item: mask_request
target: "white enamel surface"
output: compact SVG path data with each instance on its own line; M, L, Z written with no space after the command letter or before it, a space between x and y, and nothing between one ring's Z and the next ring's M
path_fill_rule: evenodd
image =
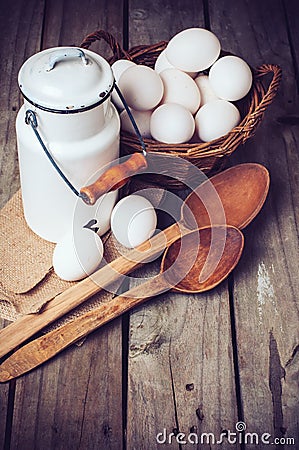
M30 228L43 239L53 242L58 242L76 220L82 216L87 221L95 217L95 213L106 218L99 234L103 234L109 228L109 218L116 199L116 194L111 196L101 205L101 198L94 207L87 205L73 193L61 178L44 153L31 127L25 124L25 104L18 113L16 124L18 151L22 194L25 218ZM120 120L114 106L105 106L106 113L103 117L103 106L88 111L66 116L47 112L36 109L36 113L38 124L38 130L43 138L47 147L61 168L77 190L93 182L108 165L119 156L119 140ZM85 114L89 120L85 120Z
M113 86L113 76L112 71L107 61L99 55L89 50L84 50L88 63L89 64L85 64L80 57L67 57L61 60L57 61L53 68L49 71L49 61L51 57L64 49L66 52L74 47L55 47L40 52L33 55L24 63L19 72L18 81L22 93L33 103L43 107L58 110L74 110L86 108L99 102L103 96L106 96Z
M95 205L91 206L84 205L86 204L80 200L76 202L75 208L73 213L72 222L73 230L80 229L85 226L92 220L96 221L93 227L99 228L98 234L101 236L107 232L110 228L110 221L113 208L117 200L118 196L118 191L113 191L106 194L99 198Z

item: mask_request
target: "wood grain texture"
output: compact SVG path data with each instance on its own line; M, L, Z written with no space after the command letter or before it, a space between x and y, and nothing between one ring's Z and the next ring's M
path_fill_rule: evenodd
M6 437L6 431L8 427L7 420L8 419L9 419L8 415L9 407L9 385L8 384L0 386L0 418L1 416L0 425L0 448L5 448L6 442L5 443ZM0 329L5 326L5 321L2 319L0 319Z
M162 432L164 428L172 431L176 427L176 418L170 369L169 364L169 346L167 324L168 303L164 294L161 300L156 299L144 308L138 308L130 315L129 332L129 341L127 417L127 447L132 449L165 448L165 446L158 444L156 440L157 433ZM158 264L154 262L145 274L144 268L134 275L138 278L153 276L159 269ZM173 448L179 448L174 442ZM133 285L133 279L130 284Z
M292 60L295 78L295 80L297 87L297 95L299 91L299 45L298 22L298 5L296 0L283 0L282 4L284 16L288 38L289 43L290 51L292 55Z
M122 45L123 37L123 0L110 1L108 0L88 0L83 2L70 0L48 0L45 13L47 19L44 25L43 42L42 41L43 48L51 47L59 45L70 45L78 46L87 35L99 29L109 31ZM90 49L101 54L102 56L107 57L111 56L111 50L105 42L97 42L92 45Z
M37 370L18 380L16 387L14 425L12 437L12 448L22 448L29 449L33 447L47 449L84 448L97 449L101 448L114 449L120 449L122 445L121 396L121 368L117 362L121 360L121 336L118 322L93 335L81 346L72 348L61 358L56 358L49 364L44 366L42 370Z
M81 198L89 205L93 205L101 196L108 192L116 190L125 185L130 179L132 177L147 168L147 162L144 155L141 153L136 152L130 156L127 160L115 166L111 167L105 172L91 185L82 187L80 191Z
M2 36L0 45L1 49L0 72L1 94L0 147L0 207L2 207L17 190L20 186L15 132L15 121L21 102L17 81L18 72L24 60L32 54L39 50L39 46L42 29L41 28L41 22L43 13L44 1L37 2L33 0L28 1L17 0L13 3L7 0L1 1L0 14L0 23Z
M162 40L169 40L172 36L185 28L201 26L204 26L204 22L203 7L201 3L195 0L176 1L175 6L172 0L160 1L162 0L154 0L149 4L142 0L131 0L129 12L129 46L153 44Z
M206 295L195 295L164 294L130 315L129 340L128 383L127 446L131 449L180 448L174 437L168 434L182 432L187 435L191 432L196 434L214 432L217 437L223 429L233 428L237 418L237 412L230 326L229 299L227 286L225 282L222 286ZM163 39L168 40L176 33L185 28L195 26L204 26L204 16L201 3L192 1L176 2L175 10L172 2L153 1L148 8L143 1L134 0L130 2L130 46L140 44L151 44ZM167 432L166 443L162 444L157 442L157 433ZM139 271L139 276L150 276L149 268L145 272ZM159 268L153 264L151 274ZM187 443L183 448L195 448ZM207 444L199 447L205 449L211 447ZM165 436L159 435L162 442Z
M17 377L29 371L55 356L55 355L80 339L84 338L94 330L118 317L127 311L142 303L147 299L171 288L169 283L161 274L145 283L131 290L126 292L126 296L116 296L108 301L101 304L92 310L61 326L50 331L46 334L39 337L33 340L17 350L0 365L0 381L5 382L12 378Z
M298 94L294 70L296 65L289 47L290 37L295 31L294 26L288 29L282 4L278 1L250 2L243 1L234 6L231 2L222 7L211 2L210 14L212 29L220 36L225 36L224 45L243 57L254 67L267 62L280 64L283 71L283 80L277 98L267 113L255 137L236 153L234 161L256 161L265 164L269 169L271 178L270 195L262 212L247 232L244 256L235 274L234 292L240 377L244 419L247 425L247 430L259 433L268 432L272 435L298 438L298 383L298 337L298 230L298 154L296 150L299 136L298 131L287 118L295 116L298 109ZM261 444L247 448L263 448ZM291 21L294 25L294 15Z

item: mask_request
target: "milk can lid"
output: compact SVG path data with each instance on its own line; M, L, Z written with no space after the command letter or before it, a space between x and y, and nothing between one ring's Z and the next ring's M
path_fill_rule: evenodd
M39 108L52 112L63 113L70 113L81 112L92 108L104 102L110 95L114 85L114 80L112 71L107 61L99 55L91 51L74 47L56 47L44 50L32 56L24 63L19 72L18 81L20 89L24 97L31 103Z

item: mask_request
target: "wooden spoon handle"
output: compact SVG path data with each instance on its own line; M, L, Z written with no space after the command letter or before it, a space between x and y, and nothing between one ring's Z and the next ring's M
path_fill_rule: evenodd
M181 224L175 223L164 231L159 233L148 241L128 253L126 257L121 256L109 264L100 269L90 277L86 278L55 297L46 304L42 311L36 314L29 314L21 317L0 331L0 357L2 357L32 336L46 326L70 311L101 290L135 269L141 264L159 255L161 251L177 239L190 231Z
M38 366L48 360L67 347L96 329L136 306L155 296L172 288L161 273L159 275L128 291L126 293L98 306L97 308L88 312L68 323L27 344L18 350L1 364L0 369L0 382L6 382L27 372Z
M86 204L92 205L105 193L118 189L128 182L129 178L143 170L147 167L147 162L145 156L141 153L136 152L132 155L124 162L110 168L105 172L92 184L80 189L80 196Z

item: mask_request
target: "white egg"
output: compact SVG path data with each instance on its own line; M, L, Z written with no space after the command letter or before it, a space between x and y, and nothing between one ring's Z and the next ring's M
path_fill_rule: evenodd
M200 139L205 142L208 142L218 138L226 134L234 128L240 121L240 114L236 106L229 102L224 100L215 100L205 104L205 105L200 108L195 117L196 130Z
M244 97L250 90L252 83L252 73L250 68L244 60L238 57L229 55L221 58L211 67L209 74L209 78L211 86L214 91L219 98L230 101L235 101Z
M130 107L137 110L144 111L153 109L154 107L158 105L163 95L163 83L158 73L149 67L142 65L136 65L127 69L120 77L118 85L125 99Z
M116 82L118 82L123 72L128 68L136 65L133 61L125 59L120 59L116 61L111 65L111 68Z
M150 129L150 118L153 111L140 111L134 110L130 108L130 110L134 118L140 132L142 136L147 138L151 138ZM120 115L121 124L121 128L126 131L135 134L135 130L132 123L126 110L124 110Z
M100 265L103 255L103 245L100 237L93 231L87 228L82 228L77 230L73 233L72 231L66 234L56 245L53 254L53 267L56 274L62 279L68 281L74 281L79 280L93 273Z
M156 73L161 73L162 71L166 69L175 68L168 60L166 54L166 49L159 54L159 55L155 63L154 70L158 72ZM184 72L186 73L193 78L194 78L197 76L198 72Z
M145 198L139 195L132 194L121 199L114 208L111 217L111 229L116 240L122 245L128 248L132 248L136 247L151 237L156 229L157 222L157 218L155 210L151 203Z
M210 101L219 99L211 87L208 75L204 75L202 74L198 76L194 79L194 80L197 85L200 92L201 99L200 106L202 106Z
M182 31L175 35L169 42L166 48L166 55L169 62L175 67L181 70L191 72L197 72L202 71L210 67L216 60L219 56L221 47L218 38L211 32L202 28L190 28Z
M124 71L128 69L128 68L137 65L132 61L124 59L121 59L114 62L111 67L117 85L120 78ZM112 93L111 97L114 104L120 111L124 109L123 103L122 102L119 96L115 90L113 90Z
M189 141L194 133L195 125L193 116L186 108L180 105L172 103L165 103L154 110L151 117L150 124L150 129L152 137L158 141L169 144L184 143Z
M189 76L185 73L177 69L166 69L160 73L164 88L164 93L162 98L161 103L174 103L179 104L183 106L191 112L191 114L195 114L199 107L200 103L200 93L198 88L194 80Z

